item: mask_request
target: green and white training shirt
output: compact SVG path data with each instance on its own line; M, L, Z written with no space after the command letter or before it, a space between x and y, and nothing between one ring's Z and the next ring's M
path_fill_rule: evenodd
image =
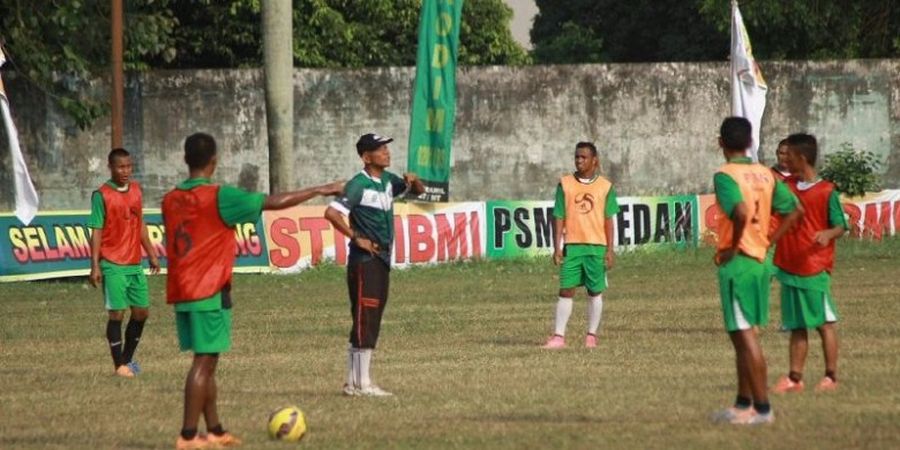
M360 236L377 243L380 249L378 256L390 266L394 232L393 205L394 198L406 192L408 186L404 179L392 173L384 171L380 178L373 177L363 170L347 182L342 196L329 205L349 217L351 228ZM367 257L368 253L351 244L349 259L351 263L361 258Z

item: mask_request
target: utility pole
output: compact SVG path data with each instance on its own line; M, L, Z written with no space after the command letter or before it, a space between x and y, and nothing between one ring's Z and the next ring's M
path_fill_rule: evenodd
M294 165L293 144L294 106L292 36L292 0L262 0L262 25L263 29L265 89L267 127L269 154L269 181L270 193L286 192L294 187L293 172Z
M111 36L112 40L111 47L112 76L111 97L111 148L123 148L123 135L124 87L123 60L123 0L112 0L111 9Z

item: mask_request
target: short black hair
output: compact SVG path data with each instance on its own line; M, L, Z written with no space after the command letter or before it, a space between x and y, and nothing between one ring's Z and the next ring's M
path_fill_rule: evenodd
M804 157L807 163L812 166L815 166L818 153L818 146L816 137L813 135L805 133L796 133L791 135L786 139L786 143L790 151L795 151Z
M108 157L108 165L112 165L117 158L130 157L130 153L126 149L122 148L114 148L109 152Z
M720 137L722 140L722 144L726 149L733 150L744 150L750 147L752 143L752 125L748 119L741 117L728 117L722 121L720 129Z
M196 133L187 137L184 146L184 159L190 169L195 170L202 169L208 165L217 152L215 139L211 135L204 133Z
M596 157L598 155L596 147L592 142L582 141L577 143L575 147L576 151L580 148L587 148L591 150L592 156Z

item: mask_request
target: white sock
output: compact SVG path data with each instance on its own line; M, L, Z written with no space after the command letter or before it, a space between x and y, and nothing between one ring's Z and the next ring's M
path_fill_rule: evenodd
M348 345L348 349L347 351L348 355L347 362L347 379L346 384L352 387L356 385L355 378L354 368L355 368L354 360L354 356L356 351L352 346Z
M556 308L555 325L555 334L561 336L565 336L566 327L572 311L573 303L572 298L559 297Z
M602 293L595 296L589 297L588 308L588 334L596 334L601 321L603 304L602 301Z
M373 349L359 349L357 352L358 356L360 379L359 387L366 387L371 385L370 374L370 366Z

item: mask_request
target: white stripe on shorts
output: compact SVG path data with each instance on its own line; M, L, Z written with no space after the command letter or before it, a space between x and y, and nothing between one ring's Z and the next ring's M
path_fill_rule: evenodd
M739 330L747 330L751 328L742 311L736 299L732 298L732 305L736 324Z
M823 298L822 300L824 304L825 315L826 323L832 323L838 321L835 314L831 307L827 297L828 295L827 293L823 293Z

